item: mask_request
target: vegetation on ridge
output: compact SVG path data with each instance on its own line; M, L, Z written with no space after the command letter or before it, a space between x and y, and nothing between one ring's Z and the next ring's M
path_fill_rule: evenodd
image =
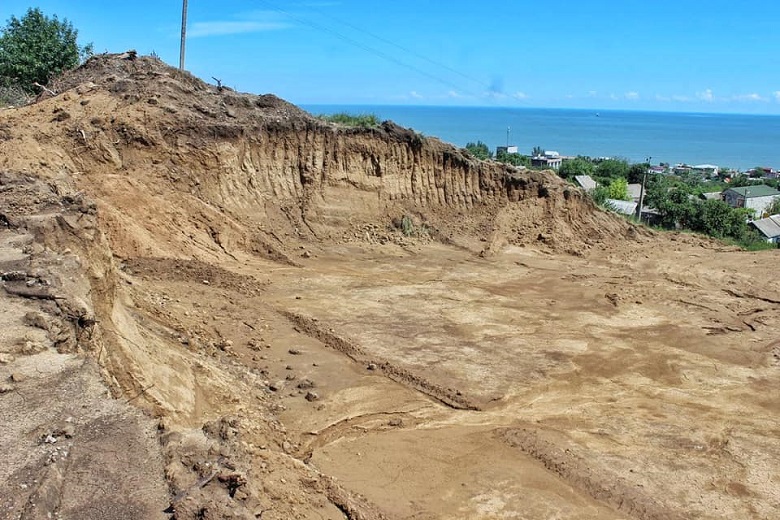
M345 112L339 112L341 113L329 114L323 114L316 116L320 119L327 122L335 123L351 127L366 128L374 128L379 126L381 122L379 118L374 114L352 114Z
M66 70L77 66L81 61L92 54L92 45L79 46L77 42L78 32L67 19L59 20L56 15L50 18L45 16L39 8L30 8L21 19L12 16L0 35L0 103L17 103L24 99L24 94L34 94L39 85L46 85L51 78Z

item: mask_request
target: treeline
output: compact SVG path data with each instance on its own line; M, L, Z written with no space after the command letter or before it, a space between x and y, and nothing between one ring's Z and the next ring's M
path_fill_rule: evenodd
M700 174L688 173L682 175L648 174L645 189L643 208L653 208L656 214L653 224L664 229L685 229L728 241L749 249L772 248L773 244L768 244L756 229L748 223L749 217L753 217L752 210L732 207L722 200L704 198L703 193L720 192L730 187L764 184L777 185L777 180L751 179L743 175L738 176L728 183L721 179L714 180L704 179ZM640 183L650 167L650 163L631 163L624 159L593 159L586 157L579 157L563 163L557 174L572 182L575 175L590 175L600 186L590 193L596 202L603 205L606 199L628 199L622 188L629 183ZM780 201L776 201L777 210L780 211Z
M693 172L680 175L648 174L645 189L644 208L653 208L656 214L652 225L665 229L684 229L701 233L736 244L748 249L761 249L775 247L765 241L758 231L748 223L752 210L732 207L722 200L704 199L703 194L709 192L719 192L731 187L765 184L778 189L778 179L752 179L745 175L738 175L726 182L724 178L709 180ZM563 162L557 172L559 176L573 183L575 176L588 175L598 183L598 187L588 192L597 204L609 209L608 199L629 200L628 183L642 183L643 178L650 167L650 163L634 163L618 158L594 158L580 156ZM499 161L520 166L530 167L530 157L519 154L501 154L494 158ZM467 144L466 148L474 157L492 160L493 156L483 142ZM769 214L780 213L780 200L776 200Z

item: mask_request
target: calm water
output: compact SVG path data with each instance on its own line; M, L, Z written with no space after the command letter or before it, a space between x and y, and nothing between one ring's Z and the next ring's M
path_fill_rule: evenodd
M429 136L435 136L458 146L464 146L467 142L481 140L492 148L507 144L507 127L511 128L509 141L520 148L521 153L529 154L534 146L557 151L563 155L618 156L639 163L649 156L654 164L660 162L697 164L708 163L745 170L758 165L780 168L780 116L772 116L588 110L472 107L364 106L311 105L302 107L315 115L346 111L350 113L374 113L383 120L388 119Z

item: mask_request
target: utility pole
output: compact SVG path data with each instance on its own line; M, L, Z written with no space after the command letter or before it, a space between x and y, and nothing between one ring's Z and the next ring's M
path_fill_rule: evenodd
M646 163L647 165L644 172L640 191L640 195L639 204L637 210L637 220L641 223L642 210L648 171L650 167L650 164L652 157L646 157Z
M185 58L186 33L187 21L187 16L188 0L183 0L182 9L181 37L180 50L180 54L179 69L183 71L184 70Z

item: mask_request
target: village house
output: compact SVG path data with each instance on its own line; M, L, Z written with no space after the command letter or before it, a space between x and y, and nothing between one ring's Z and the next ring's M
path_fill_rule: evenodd
M719 168L717 165L707 164L699 164L692 167L694 172L706 177L710 178L717 177L719 173Z
M531 157L531 163L533 167L537 167L550 168L554 170L558 170L562 163L562 158L558 152L554 151L545 151L543 155L539 155Z
M519 154L519 151L518 146L514 145L508 145L506 146L497 146L496 151L496 155L509 154Z
M732 207L737 208L745 208L754 210L755 217L759 218L763 217L767 210L774 200L780 197L780 192L769 186L763 185L757 185L733 188L729 188L723 192L723 200Z
M751 223L765 238L767 242L774 243L780 243L780 215L774 215L762 219L756 220Z

